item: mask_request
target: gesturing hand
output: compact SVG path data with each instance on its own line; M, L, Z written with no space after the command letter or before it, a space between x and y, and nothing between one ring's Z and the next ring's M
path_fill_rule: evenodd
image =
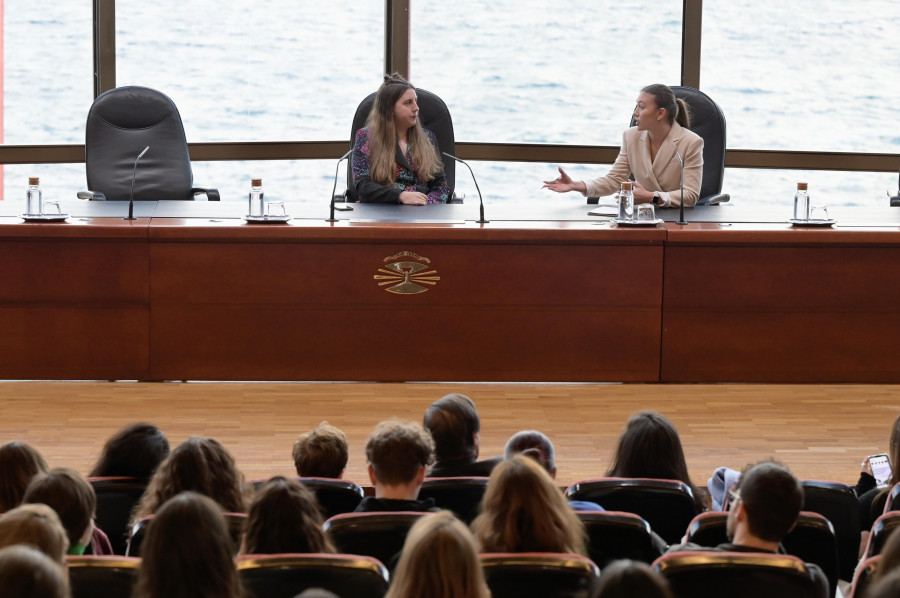
M556 180L544 181L543 187L559 193L568 192L574 190L582 190L581 188L580 182L573 182L569 175L564 171L562 167L558 167L560 175Z

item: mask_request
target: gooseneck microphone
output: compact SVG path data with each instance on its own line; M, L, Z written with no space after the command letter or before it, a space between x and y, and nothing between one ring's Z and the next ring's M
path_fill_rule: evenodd
M136 220L137 218L133 216L134 198L134 191L136 172L137 165L139 161L149 150L151 146L146 146L140 153L135 160L134 164L129 203L129 210L128 215L124 220Z
M680 204L679 219L675 224L684 225L689 224L685 221L684 214L684 163L682 158L676 147L675 150L675 154L681 166L681 176L680 189L681 195Z
M339 221L335 218L335 195L338 176L339 168L340 163L349 157L352 152L352 148L342 156L337 162L336 167L333 190L331 195L330 208L330 217L325 222L335 222Z
M483 198L472 168L464 161L446 152L442 152L442 154L456 161L465 165L469 169L479 195L480 207L480 219L475 222L483 224L490 222L485 219L484 210Z

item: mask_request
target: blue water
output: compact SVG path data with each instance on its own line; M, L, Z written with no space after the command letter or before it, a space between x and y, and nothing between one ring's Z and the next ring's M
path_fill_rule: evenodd
M412 5L411 80L443 97L452 111L458 141L618 145L639 88L651 82L678 82L682 0L659 0L652 5L593 0L550 3L534 0L455 1L416 0ZM231 2L118 0L117 5L117 83L152 86L169 94L180 108L189 141L282 141L350 139L350 121L358 101L378 86L383 66L383 2L377 0ZM721 104L727 119L730 148L900 153L900 107L895 100L900 71L893 40L900 25L900 2L868 0L858 5L807 0L708 0L704 2L701 87ZM31 144L83 142L84 120L92 99L91 4L45 0L4 0L4 142ZM871 173L727 169L724 188L737 204L784 205L787 213L796 181L809 181L813 204L885 205L885 190L897 191L897 173ZM220 188L224 200L244 200L251 176L262 176L268 197L326 202L333 184L333 160L257 162L194 162L195 182ZM581 202L580 197L541 190L541 179L554 177L557 164L473 162L486 201ZM4 198L21 202L28 176L41 176L45 198L70 198L85 185L83 164L4 166ZM576 178L600 176L609 166L565 164ZM456 187L469 197L477 196L474 186L460 170Z

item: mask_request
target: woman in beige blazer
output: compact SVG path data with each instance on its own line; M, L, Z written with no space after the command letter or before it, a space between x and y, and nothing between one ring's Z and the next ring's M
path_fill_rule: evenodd
M576 190L587 196L594 197L608 195L618 191L622 182L634 175L634 203L652 203L661 207L678 207L683 200L685 207L691 207L697 202L701 185L703 158L703 139L689 130L690 116L686 102L676 98L669 86L654 84L642 89L637 99L634 114L636 125L624 131L622 147L614 165L606 176L590 181L573 181L560 166L560 175L556 180L544 181L544 187L560 193ZM684 163L684 197L681 191L681 165L676 154L676 149Z

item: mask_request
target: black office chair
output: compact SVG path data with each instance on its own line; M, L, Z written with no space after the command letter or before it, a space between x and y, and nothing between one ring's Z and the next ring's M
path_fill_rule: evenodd
M570 500L584 500L597 503L607 510L623 511L637 514L650 524L652 531L656 532L668 544L678 543L683 536L688 525L697 513L693 495L689 487L681 481L638 478L610 478L578 481L566 490L566 497Z
M66 563L72 598L130 598L142 559L121 556L66 556Z
M126 552L128 525L132 511L147 487L148 480L143 478L123 477L92 477L86 479L94 489L97 498L95 524L107 535L113 548L114 553L123 556Z
M454 128L449 110L441 98L427 90L416 88L419 108L419 119L423 127L432 131L436 135L438 146L438 151L456 155ZM353 118L350 136L350 147L353 147L357 131L363 127L374 104L376 93L373 92L360 103ZM462 203L462 199L454 195L455 183L455 161L439 154L439 158L443 161L444 170L451 195L451 203ZM352 179L352 168L348 167L347 172L347 189L345 193L346 201L351 202L359 201Z
M193 186L193 178L187 144L180 114L170 98L158 91L144 87L127 86L110 90L96 97L88 114L86 126L85 161L88 191L79 193L80 198L95 200L128 201L130 196L133 172L135 177L134 200L193 200L195 195L205 194L210 201L219 201L218 190ZM150 149L135 169L136 158L148 145Z
M702 181L697 206L716 205L730 201L730 195L722 193L725 164L726 136L726 123L724 115L718 104L703 92L693 88L684 86L671 86L676 98L685 100L690 108L692 120L690 130L704 139ZM587 203L598 203L598 198L590 197ZM635 125L633 114L630 127Z
M531 596L545 598L588 598L599 576L599 568L591 560L579 555L564 553L482 553L480 557L482 567L492 598L518 598Z
M353 555L319 554L276 554L272 555L245 555L238 558L236 564L240 579L249 596L256 598L291 598L312 587L324 589L343 597L380 598L388 591L388 574L383 564L370 557Z
M762 553L747 553L700 551L695 552L687 551L666 554L655 561L653 567L667 579L676 598L718 598L724 594L732 598L757 598L762 595L771 598L828 598L829 586L821 572L809 569L803 561L793 556Z

